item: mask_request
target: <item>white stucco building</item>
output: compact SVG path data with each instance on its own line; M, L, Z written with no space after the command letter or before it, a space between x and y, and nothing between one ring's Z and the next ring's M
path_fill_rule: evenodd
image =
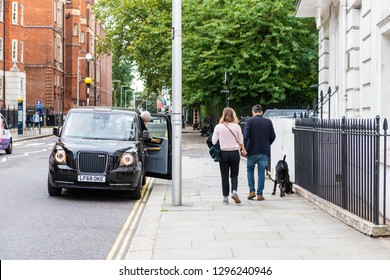
M296 17L315 17L319 35L319 90L326 94L330 86L333 95L330 100L330 108L327 103L324 107L324 118L329 117L329 110L331 118L340 118L344 116L351 118L374 118L377 114L382 118L390 118L390 0L296 0Z
M344 116L350 118L374 119L378 114L381 119L380 126L382 127L384 117L390 121L390 0L296 0L296 17L315 17L318 33L319 74L318 79L318 93L322 92L326 94L330 86L332 94L330 102L323 106L323 118L339 119ZM381 175L379 192L380 200L380 211L382 215L390 216L390 208L384 208L384 200L390 201L389 191L385 192L389 185ZM387 174L390 174L390 161L389 146L387 146L386 163L385 161L383 143L380 144L380 175L386 167Z

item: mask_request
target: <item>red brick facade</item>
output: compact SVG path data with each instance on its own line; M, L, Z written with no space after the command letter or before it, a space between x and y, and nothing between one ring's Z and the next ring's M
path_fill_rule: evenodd
M112 105L111 98L112 84L111 80L112 66L111 56L100 58L95 57L96 35L104 37L104 30L94 19L92 12L92 6L96 0L14 0L10 1L0 0L0 5L3 4L1 14L7 15L4 20L0 20L0 37L3 42L2 50L3 56L0 60L0 67L3 95L0 94L0 108L16 104L18 94L24 98L27 113L35 109L36 100L41 100L46 112L53 111L57 113L65 113L77 104L86 105L86 86L83 80L87 77L92 78L93 82L90 88L89 105ZM18 58L15 64L12 60L12 45L18 44L17 52ZM18 84L20 79L21 88L17 89L9 83ZM93 58L88 62L85 56L89 52ZM18 19L16 24L14 17L16 9ZM79 94L77 94L78 87L76 82L79 76ZM8 78L9 74L13 78Z
M1 79L0 106L4 107L7 102L7 97L16 101L12 104L16 106L18 97L24 97L25 90L23 87L25 84L24 64L20 62L24 60L23 44L24 40L24 33L22 25L23 23L23 18L21 15L23 12L24 0L10 1L1 0L0 6L1 4L0 27L1 30L0 35L2 46L2 54L0 62L1 62L1 73L0 75ZM9 96L7 91L11 91Z

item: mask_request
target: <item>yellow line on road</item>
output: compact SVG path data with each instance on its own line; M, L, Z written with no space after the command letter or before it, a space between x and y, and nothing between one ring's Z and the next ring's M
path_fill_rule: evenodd
M122 245L116 259L121 259L123 252L127 246L130 237L134 228L137 223L140 214L142 209L140 206L144 205L148 197L150 191L153 180L154 179L148 178L146 183L143 188L141 194L141 198L136 202L131 211L115 242L111 250L106 259L107 260L112 260L120 245L122 242Z
M129 229L123 242L119 252L116 258L116 260L122 260L123 258L123 254L126 253L125 250L128 246L129 241L131 236L132 236L134 228L135 228L139 221L142 211L146 205L146 202L148 198L149 194L151 190L151 187L153 180L152 178L149 182L149 184L144 196L142 198L141 196L142 203L140 207L138 207L136 215L132 223L131 224Z

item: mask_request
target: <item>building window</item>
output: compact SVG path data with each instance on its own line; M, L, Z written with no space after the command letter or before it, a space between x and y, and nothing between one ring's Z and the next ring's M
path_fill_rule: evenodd
M3 60L3 38L0 38L0 60Z
M24 8L23 4L21 4L20 9L20 22L23 27L24 21Z
M3 99L3 78L4 77L0 76L0 99Z
M78 27L77 23L75 23L73 29L73 36L78 36Z
M73 2L71 0L67 0L66 2L67 4L71 4Z
M58 38L57 39L57 61L61 63L63 63L62 52L62 41L60 37Z
M22 40L20 43L20 62L23 63L24 63L24 43Z
M17 55L18 53L18 41L16 40L12 40L12 62L17 62L18 60L17 61L18 57Z
M3 10L4 6L3 2L5 1L1 0L0 1L0 21L4 21L3 14Z
M63 25L63 18L62 20L63 14L63 4L60 0L56 5L55 18L54 17L55 23L56 21L58 25L61 26Z
M85 33L82 31L80 35L80 43L84 43L85 41Z
M12 24L18 24L18 3L16 2L12 2Z

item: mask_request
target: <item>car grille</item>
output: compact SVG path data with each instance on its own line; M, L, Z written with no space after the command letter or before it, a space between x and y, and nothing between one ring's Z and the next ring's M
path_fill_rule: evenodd
M107 153L85 152L80 152L78 155L78 171L82 173L97 174L102 174L106 172L106 170L108 155Z

